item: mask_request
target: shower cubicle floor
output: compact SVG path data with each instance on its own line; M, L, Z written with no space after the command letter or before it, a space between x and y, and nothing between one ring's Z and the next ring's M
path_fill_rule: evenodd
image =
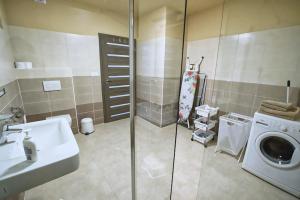
M94 200L131 200L131 193L129 122L129 118L118 121L97 125L94 133L88 136L77 133L76 137L80 150L80 166L78 170L70 174L27 191L25 195L26 200L81 200L85 199ZM181 200L192 200L199 199L203 200L232 199L249 199L263 200L267 199L278 200L287 200L298 199L242 170L236 159L226 154L214 153L215 143L205 148L197 142L191 142L191 131L179 126L178 133L177 146L175 164L174 185L172 199ZM136 168L137 200L165 200L169 199L174 142L175 130L175 124L162 128L158 127L140 118L136 117Z

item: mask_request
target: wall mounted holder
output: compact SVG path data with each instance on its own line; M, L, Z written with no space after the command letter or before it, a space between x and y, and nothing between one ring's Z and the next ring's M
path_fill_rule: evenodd
M3 29L3 25L1 15L0 18L0 30Z
M6 89L4 88L3 87L0 91L0 97L3 97L6 93Z

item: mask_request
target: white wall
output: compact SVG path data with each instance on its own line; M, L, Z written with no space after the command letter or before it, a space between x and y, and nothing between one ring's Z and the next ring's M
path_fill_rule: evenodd
M100 75L100 68L99 47L98 36L79 35L75 34L58 32L49 31L37 29L27 28L16 26L9 26L9 34L10 34L13 51L16 61L28 61L33 62L33 69L29 70L18 70L17 74L18 78L28 78L51 77L60 77L83 76Z
M205 61L201 72L207 73L209 78L213 79L215 75L215 80L223 80L240 82L259 83L273 85L285 85L287 80L291 80L293 86L300 87L300 59L299 55L300 41L300 25L291 27L239 34L227 36L222 36L220 39L220 43L217 67L215 63L216 63L218 48L218 38L213 38L189 42L188 47L187 56L190 57L191 62L196 62L201 55L205 56ZM215 69L216 67L216 74L214 74Z
M159 38L155 38L143 41L137 41L137 75L143 76L154 77L158 77L163 78L164 76L164 72L165 50L165 37L157 37Z
M217 60L217 55L218 49L219 39L220 38L216 37L215 38L211 38L207 39L192 41L188 42L187 51L187 57L189 57L189 60L191 64L198 64L200 61L202 56L204 56L204 60L202 64L200 69L201 73L206 73L209 79L213 79L214 78L216 62Z
M0 31L0 86L2 86L16 79L15 74L14 64L14 60L11 48L11 46L8 33L8 28L5 19L4 11L3 10L2 1L0 1L0 18L1 22Z

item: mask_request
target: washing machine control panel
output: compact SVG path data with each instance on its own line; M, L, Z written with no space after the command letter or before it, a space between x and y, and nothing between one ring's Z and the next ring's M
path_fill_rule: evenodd
M284 132L288 132L288 128L284 125L281 125L279 129L280 131Z
M280 118L263 114L259 113L255 113L254 120L253 120L255 123L263 125L269 128L269 129L279 131L284 133L295 134L299 136L300 138L300 121L293 121Z

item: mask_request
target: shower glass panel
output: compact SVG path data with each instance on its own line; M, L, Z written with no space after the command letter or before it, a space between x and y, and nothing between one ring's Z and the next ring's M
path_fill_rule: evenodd
M200 63L202 55L204 59L200 67L200 77L199 86L196 90L196 97L194 101L194 106L198 106L200 101L211 105L210 103L212 96L212 88L214 83L215 69L219 44L219 37L221 29L223 5L223 0L207 1L189 0L187 3L187 15L186 36L185 40L186 48L186 57L188 57L188 62L196 66ZM203 157L207 155L204 153L205 149L202 144L195 141L191 141L193 130L188 128L180 123L177 126L177 141L175 158L174 177L172 199L181 200L181 199L194 200L198 198L199 189L199 181L202 181L200 172L202 171L203 161ZM201 92L202 88L206 88L204 95L201 97ZM204 77L206 77L206 87L204 87ZM204 184L201 189L205 190L206 185ZM190 124L192 124L194 120L190 120ZM213 185L210 186L213 190Z
M20 105L24 107L28 122L43 120L47 117L62 115L70 115L72 119L72 129L80 150L80 164L79 169L71 173L31 189L25 192L25 199L29 200L36 199L71 199L75 200L90 199L104 199L109 200L118 199L131 200L131 176L129 118L106 123L104 122L103 95L118 96L112 100L107 102L112 109L110 115L116 118L121 119L117 115L128 111L129 98L122 98L130 91L126 87L129 81L128 74L128 38L129 34L128 21L129 17L128 0L101 1L97 0L75 0L70 1L52 0L44 1L22 0L0 0L0 13L3 26L0 26L0 41L2 49L0 55L0 82L12 72L16 79L12 86L5 86L11 97L21 96ZM89 117L93 119L95 131L87 136L80 133L80 119ZM61 82L61 91L44 92L42 84L43 80L56 80ZM32 62L32 69L15 70L13 65L14 61L22 61ZM103 47L106 54L102 58L99 51L101 43L97 34L104 34L108 39ZM108 77L114 74L113 80L101 80L101 71L100 64L105 64L104 68L107 72ZM114 86L104 94L102 90L102 84L107 84L107 88ZM7 68L1 69L4 64ZM2 38L4 31L6 36ZM5 111L1 108L0 113ZM4 63L3 58L7 57ZM1 98L1 105L4 103ZM14 106L15 101L11 101Z
M136 195L137 199L170 199L172 176L175 138L175 127L177 112L179 87L183 40L185 5L185 0L166 1L168 0L157 1L139 0L134 2L136 2L135 12L136 25L135 29L136 39L136 109L135 126L136 148Z
M221 108L219 114L233 112L253 117L259 107L262 100L267 99L286 102L286 87L287 80L291 80L290 102L299 106L299 97L300 85L299 78L300 70L299 65L300 35L300 17L299 13L300 3L296 0L279 1L265 0L226 0L220 5L221 23L221 35L214 38L219 41L215 53L215 57L210 58L216 65L208 66L216 73L209 76L213 83L208 85L207 98L206 102L210 105ZM236 157L220 152L215 152L217 138L205 148L200 145L201 151L201 169L198 174L199 180L197 199L292 199L297 198L266 182L242 169L243 152ZM214 13L213 9L206 10L207 16ZM241 162L237 161L241 155Z

